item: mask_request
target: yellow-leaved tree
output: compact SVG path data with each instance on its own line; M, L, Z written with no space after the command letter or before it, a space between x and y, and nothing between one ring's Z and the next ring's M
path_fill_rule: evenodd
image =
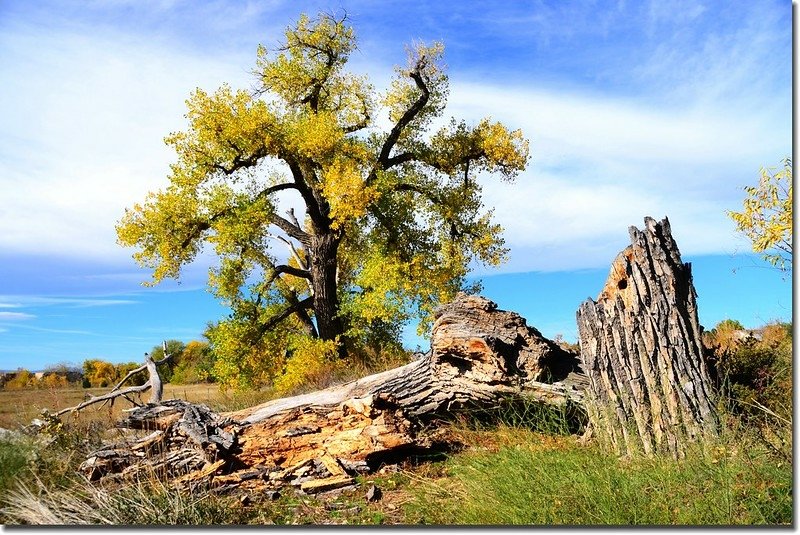
M773 168L769 169L762 168L758 186L749 186L744 188L747 194L743 202L743 212L727 212L736 224L738 230L752 241L754 252L763 253L764 258L782 271L790 271L792 266L792 158L786 158L783 162L783 168L779 171Z
M304 16L285 32L285 40L276 50L258 47L253 90L235 90L226 85L210 94L198 88L187 101L189 128L165 138L177 153L166 188L127 210L117 227L120 244L138 248L133 257L153 271L153 283L175 276L206 245L213 247L220 263L210 272L210 288L233 310L229 317L213 325L207 333L215 354L215 374L224 382L241 385L268 382L284 369L294 353L309 353L309 343L318 343L320 351L346 357L354 347L397 343L402 325L413 317L430 320L434 307L465 287L468 271L474 263L499 264L506 255L500 228L483 205L477 173L485 172L510 182L527 164L529 147L521 132L486 118L475 125L453 119L435 132L429 132L433 120L444 113L449 84L442 65L443 46L416 44L408 49L408 64L399 68L387 92L378 94L366 79L344 70L357 41L345 18L322 14L315 19ZM382 131L380 115L388 116L390 127ZM286 207L293 204L305 210L303 217Z

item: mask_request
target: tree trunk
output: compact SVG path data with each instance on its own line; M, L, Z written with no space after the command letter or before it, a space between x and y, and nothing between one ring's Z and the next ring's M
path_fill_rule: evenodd
M337 293L337 267L339 240L331 232L313 235L310 246L311 274L313 294L313 306L318 336L323 340L334 340L343 334L344 330L342 322L338 315L339 311L339 305Z
M358 472L373 469L394 456L407 455L437 444L435 426L427 425L436 418L449 418L468 408L491 409L505 400L526 398L547 405L569 407L580 404L585 383L578 367L578 358L542 336L515 313L498 310L495 304L481 297L461 295L454 302L438 310L430 353L404 366L310 394L281 399L236 412L218 415L204 407L173 400L133 410L121 426L152 431L148 436L124 445L115 444L92 454L82 467L93 479L110 474L132 475L157 469L179 477L178 482L211 481L213 486L242 485L270 489L292 482L310 492L348 484Z
M711 395L711 384L704 359L690 264L683 264L667 218L659 223L647 217L643 232L634 227L629 228L632 244L620 253L614 261L607 281L596 302L589 299L578 309L577 318L583 367L591 381L586 403L593 432L610 444L615 451L624 455L640 449L649 454L658 450L667 450L675 457L684 456L686 439L693 440L715 432L717 421Z

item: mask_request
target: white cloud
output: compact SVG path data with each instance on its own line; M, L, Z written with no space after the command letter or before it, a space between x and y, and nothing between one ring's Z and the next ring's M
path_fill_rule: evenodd
M27 313L15 312L0 311L0 321L21 321L33 319L37 316Z
M511 262L502 269L506 271L573 269L606 265L627 241L627 227L642 224L644 216L669 217L683 254L710 254L731 252L739 242L724 211L738 208L742 198L741 186L752 182L760 166L775 160L790 149L790 136L775 126L777 108L755 115L727 116L716 109L654 109L606 97L553 92L534 89L503 88L486 84L454 84L449 112L475 121L487 114L514 128L521 128L531 142L532 161L513 186L484 179L485 205L495 207L496 220L505 227L507 244L512 249Z
M0 37L1 63L5 76L0 89L0 111L4 118L0 131L0 191L4 200L0 209L0 247L10 251L43 252L70 256L115 257L122 258L130 255L117 246L113 224L122 216L125 207L142 200L146 193L163 185L172 156L161 140L169 132L183 128L184 101L196 85L212 90L223 82L246 78L238 62L211 57L202 57L121 36L44 31L21 27Z
M486 114L522 130L531 141L532 163L514 185L486 182L485 199L505 228L512 258L505 271L577 268L604 265L627 240L627 226L641 225L643 216L669 217L682 252L693 254L728 252L738 243L724 212L738 207L742 186L755 180L759 166L773 164L790 151L789 99L745 89L756 74L746 74L767 45L758 39L758 49L751 56L739 42L735 48L743 66L731 80L720 74L732 65L729 59L705 63L706 58L720 56L725 47L706 43L691 65L714 65L697 78L665 77L665 83L681 83L683 101L631 99L502 81L463 82L454 72L448 114L476 121ZM166 133L183 128L184 99L197 84L210 90L227 81L234 86L248 86L252 49L212 55L149 37L103 33L82 34L70 29L44 31L31 27L9 25L0 37L0 67L6 75L0 87L0 189L0 248L9 251L129 261L131 251L117 246L114 226L126 207L143 200L147 192L164 187L172 155L161 141ZM651 79L676 70L675 60L683 51L657 48L642 72ZM359 70L371 72L378 80L390 70L369 64L369 58L357 56ZM165 0L158 9L169 11L188 5ZM665 16L654 3L649 14L655 19ZM714 98L731 94L737 88L735 100ZM699 11L683 14L691 19L703 14ZM247 9L259 10L252 2Z
M22 296L0 296L0 299L13 299L25 304L25 306L30 307L63 306L79 308L88 308L136 304L140 302L132 299L104 298L64 297L53 297L31 296L24 295ZM5 314L12 314L9 311ZM13 305L17 307L23 305Z

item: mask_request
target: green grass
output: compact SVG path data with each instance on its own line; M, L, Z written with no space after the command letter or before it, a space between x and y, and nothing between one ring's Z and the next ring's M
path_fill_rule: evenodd
M108 428L109 415L100 410L93 418L70 418L52 431L52 440L44 443L27 438L12 441L0 440L0 524L76 524L80 523L217 525L224 524L294 524L581 525L753 525L792 524L791 426L776 418L769 428L776 439L766 441L763 428L726 421L725 432L716 443L693 449L681 462L663 456L622 459L603 452L597 444L581 445L568 422L575 414L557 409L543 409L534 404L514 403L482 415L466 414L459 424L449 425L447 433L467 447L442 461L403 465L402 471L360 477L361 487L337 496L303 497L286 488L276 501L252 493L244 503L235 496L181 493L156 479L105 489L75 476L77 467ZM246 396L215 396L209 404L231 408L255 404L270 393L262 392ZM363 495L373 482L384 491L383 500L369 504Z
M486 525L490 524L563 525L745 525L790 524L792 520L792 465L777 462L760 448L718 445L703 453L699 448L680 462L661 457L623 460L600 452L597 448L579 446L575 440L566 440L556 447L542 447L534 435L529 432L508 431L505 443L496 448L453 456L444 466L442 478L432 478L415 485L412 499L406 508L409 523Z
M12 487L17 478L28 469L29 465L35 458L35 447L26 440L0 440L0 495Z

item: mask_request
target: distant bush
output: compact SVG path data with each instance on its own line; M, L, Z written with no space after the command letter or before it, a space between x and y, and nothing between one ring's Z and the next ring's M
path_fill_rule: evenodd
M729 403L729 408L746 419L762 419L773 416L790 420L792 404L792 324L777 322L750 331L743 329L739 323L726 320L713 329L707 337L713 370L721 391Z
M27 369L18 369L14 377L5 382L4 388L10 390L16 390L31 387L35 387L37 382L35 375Z

